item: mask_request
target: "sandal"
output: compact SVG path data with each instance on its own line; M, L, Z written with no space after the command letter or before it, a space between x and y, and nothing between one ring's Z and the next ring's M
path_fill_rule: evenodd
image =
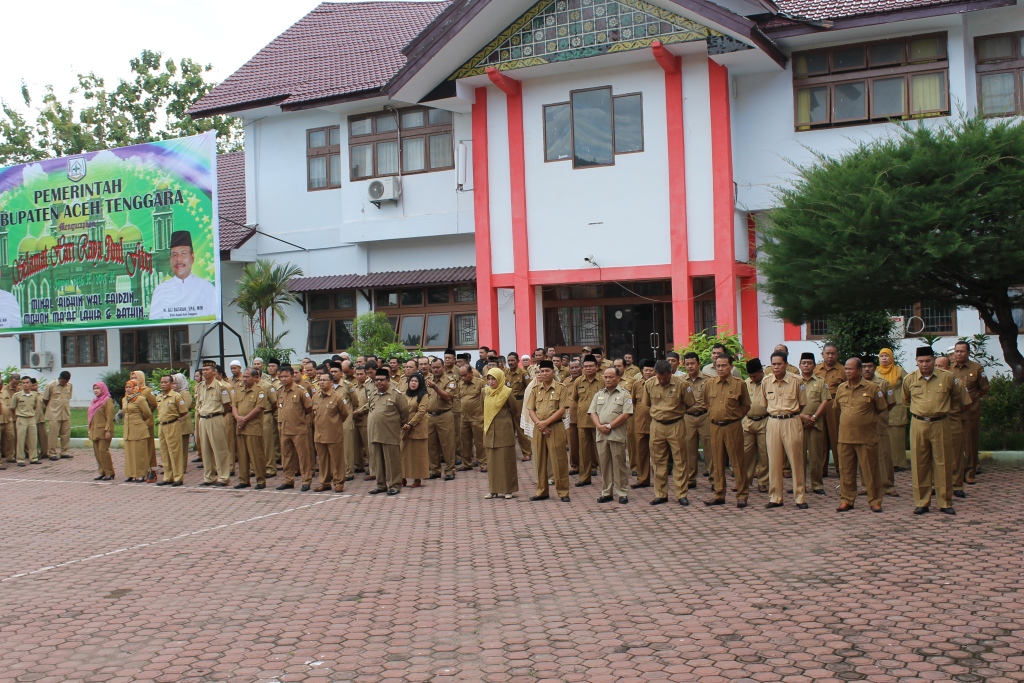
M412 484L412 488L415 488L422 487L422 483L420 479L415 479Z
M514 494L508 493L504 495L504 498L507 500L512 499L514 498Z
M485 495L484 498L486 500L492 499L496 497L494 494L489 493Z

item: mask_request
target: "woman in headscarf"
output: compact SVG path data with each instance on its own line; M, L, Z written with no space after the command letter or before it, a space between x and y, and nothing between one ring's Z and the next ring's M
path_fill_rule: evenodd
M94 480L100 481L113 480L115 475L110 453L110 445L113 435L116 407L104 382L98 382L93 385L94 398L88 408L88 437L92 441L99 474Z
M487 371L485 378L487 385L484 398L484 447L487 454L489 492L484 499L502 497L509 499L519 490L515 447L516 443L515 429L520 419L520 410L510 388L506 385L504 372L497 368L493 368Z
M183 463L183 473L187 470L189 441L194 432L193 420L191 412L193 404L193 399L191 395L189 383L185 376L180 373L175 373L172 378L174 390L180 394L185 403L187 412L181 423Z
M145 374L141 371L132 371L131 376L138 384L140 395L148 404L150 411L150 416L147 421L149 435L149 439L147 447L149 454L148 471L144 480L150 483L155 483L157 478L156 473L157 461L156 456L154 415L157 407L157 401L153 392L146 384Z
M879 353L879 365L876 371L877 375L888 381L896 399L896 403L890 410L888 415L889 435L894 471L905 471L910 466L906 454L908 414L907 408L902 402L902 384L907 374L905 370L895 362L895 358L892 348L882 348Z
M123 408L125 465L127 477L126 482L145 482L149 469L149 452L147 444L151 439L148 423L152 422L152 412L147 401L141 396L138 381L132 378L125 386L125 397L122 404Z
M423 375L417 372L408 377L405 393L409 404L409 420L403 427L401 455L403 478L403 487L406 479L413 478L413 488L422 486L422 480L429 475L429 457L427 443L428 432L426 414L426 407L434 390L427 387Z

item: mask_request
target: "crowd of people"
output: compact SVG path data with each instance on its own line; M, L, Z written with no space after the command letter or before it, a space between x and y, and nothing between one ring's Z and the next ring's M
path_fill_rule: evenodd
M512 499L519 490L518 458L533 462L536 489L529 501L570 500L571 475L577 487L590 486L599 475L599 503L629 503L629 491L654 486L653 506L668 503L670 488L680 506L690 505L688 491L697 488L700 461L711 484L707 507L726 504L727 476L732 475L736 507L747 508L751 487L768 494L767 509L782 507L788 492L799 510L809 508L807 493L823 495L830 464L839 481L839 513L855 509L858 473L870 511L882 512L883 496L897 496L893 473L907 468L907 426L916 515L930 511L933 496L941 513L954 514L953 497L963 498L978 474L980 400L989 390L983 367L970 359L970 346L960 341L948 357L923 346L915 351L916 370L907 374L891 349L840 363L835 345L825 345L821 362L807 352L792 366L786 346L776 346L767 369L758 358L747 360L745 380L724 345L714 346L711 363L702 367L697 353L669 353L661 360L607 359L599 347L574 356L539 347L530 354L500 354L482 346L478 362L449 348L442 356L409 359L338 355L319 364L306 357L298 368L257 357L249 368L232 360L227 372L213 361L205 362L193 390L183 374L162 375L154 392L141 371L133 372L118 407L103 382L96 382L88 412L88 431L101 481L116 477L109 450L117 416L122 420L126 481L182 487L193 436L205 486L247 488L265 489L269 477L283 476L277 488L339 492L358 474L375 483L369 494L394 495L432 479L453 480L459 470L487 473L487 499ZM64 372L41 391L33 378L12 376L0 395L0 445L4 460L23 465L69 457L71 374Z

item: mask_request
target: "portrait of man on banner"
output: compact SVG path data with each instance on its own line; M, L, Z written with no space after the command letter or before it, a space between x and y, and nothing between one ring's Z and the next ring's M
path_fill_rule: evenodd
M150 307L149 320L155 320L217 316L220 307L215 286L206 280L195 275L192 271L195 260L191 234L188 230L175 231L171 236L170 249L170 268L173 276L159 285L154 291Z

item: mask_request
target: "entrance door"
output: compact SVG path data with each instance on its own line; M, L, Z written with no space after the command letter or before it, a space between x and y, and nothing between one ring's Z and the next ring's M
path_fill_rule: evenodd
M613 358L621 357L626 353L632 353L636 362L643 358L654 358L663 356L665 343L664 328L664 304L628 304L605 307L606 343L606 357Z

